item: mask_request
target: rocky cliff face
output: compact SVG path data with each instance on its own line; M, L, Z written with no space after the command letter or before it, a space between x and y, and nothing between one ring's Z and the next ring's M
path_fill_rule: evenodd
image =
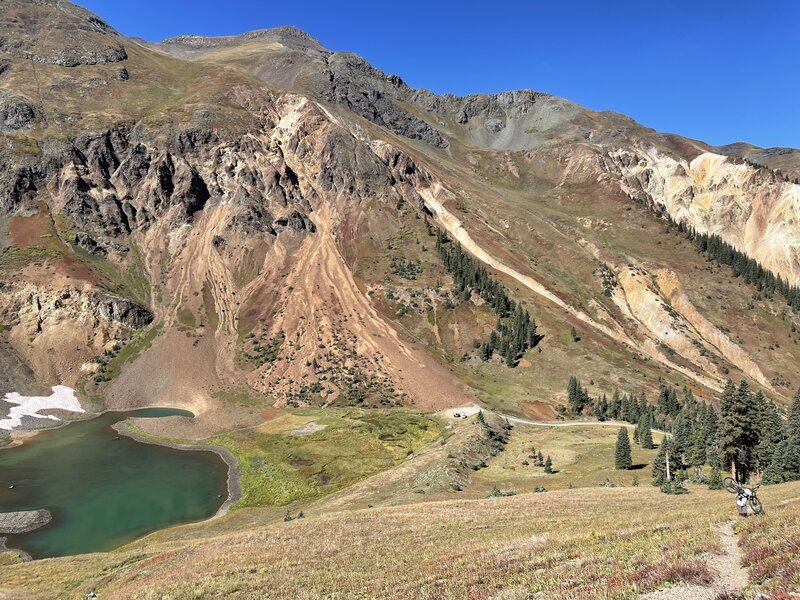
M4 225L0 296L7 341L42 383L81 382L86 391L120 407L182 396L196 409L225 413L218 394L244 384L279 405L332 404L444 406L462 404L473 392L464 381L480 389L499 365L477 360L473 344L487 335L497 318L478 298L461 298L434 250L430 225L446 229L510 288L541 322L546 341L507 374L511 386L555 402L563 383L542 375L546 369L571 369L610 388L670 376L701 391L717 389L731 369L772 393L784 394L790 354L773 361L741 346L751 329L729 330L703 286L723 286L717 296L749 300L751 292L714 271L694 287L698 261L660 231L660 222L648 211L631 212L630 197L641 198L701 230L718 234L785 277L799 277L797 187L780 174L717 155L706 144L650 131L620 114L591 112L565 100L531 91L457 97L416 90L349 53L332 53L305 33L286 27L221 38L183 36L153 45L126 39L88 13L65 2L5 1L0 23L0 203ZM586 330L582 361L559 332L573 325ZM128 343L131 364L102 369ZM755 308L776 330L778 309ZM674 245L674 253L658 252L660 243ZM638 243L641 230L648 230L649 245Z
M624 190L634 197L644 199L663 209L677 222L684 222L700 232L715 234L795 285L800 285L800 186L769 170L713 153L704 153L691 160L680 159L655 151L635 151L621 150L608 153L615 171L619 174Z

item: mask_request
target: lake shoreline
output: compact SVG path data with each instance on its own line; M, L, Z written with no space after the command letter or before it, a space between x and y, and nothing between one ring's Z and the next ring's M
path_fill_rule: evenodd
M162 440L139 434L130 427L138 417L128 413L149 409L155 407L143 407L139 409L121 411L112 409L91 413L76 414L74 419L65 418L55 426L17 431L8 444L0 446L0 451L26 445L30 441L38 437L41 433L62 428L68 425L100 418L111 413L120 413L120 419L107 426L121 436L129 438L136 442L152 446L160 446L180 451L199 451L212 452L221 458L227 467L226 486L227 496L222 503L213 514L183 523L202 523L226 515L233 505L243 497L241 485L241 469L235 457L225 448L188 440L181 442ZM8 545L7 533L3 532L0 536L0 553L9 552L15 553L21 561L38 560L25 551ZM161 418L155 417L140 417L142 418ZM175 523L172 525L181 525L182 523Z
M129 418L113 424L112 428L118 433L141 443L160 446L183 451L203 451L216 453L226 464L228 468L227 483L228 494L226 499L214 515L209 520L223 516L228 513L232 505L240 500L243 496L241 485L241 468L238 462L231 452L219 446L200 444L172 442L142 435L130 430L131 423Z
M15 553L19 558L23 562L30 562L34 560L32 556L26 552L22 550L9 547L6 544L8 538L4 536L0 536L0 553L9 552Z

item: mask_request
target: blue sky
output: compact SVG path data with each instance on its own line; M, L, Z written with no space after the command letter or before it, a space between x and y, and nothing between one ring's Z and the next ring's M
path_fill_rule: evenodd
M356 52L386 72L400 74L411 86L459 94L529 88L562 96L596 110L610 109L625 113L648 126L719 144L743 140L762 146L800 146L800 2L789 0L754 2L706 0L612 0L604 2L509 0L502 2L438 2L431 0L325 2L234 0L78 0L127 35L157 40L179 34L226 35L257 29L292 24L312 34L331 50Z

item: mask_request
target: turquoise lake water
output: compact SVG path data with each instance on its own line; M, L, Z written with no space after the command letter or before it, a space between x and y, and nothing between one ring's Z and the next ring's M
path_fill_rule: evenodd
M125 413L107 413L95 419L73 423L57 429L45 431L18 447L0 450L0 512L47 508L53 515L53 521L44 528L30 533L8 537L7 546L24 550L36 558L60 556L109 550L156 530L175 524L200 520L213 516L227 497L227 465L216 453L201 451L183 451L138 442L116 433L110 426L129 417L192 416L185 411L155 408Z

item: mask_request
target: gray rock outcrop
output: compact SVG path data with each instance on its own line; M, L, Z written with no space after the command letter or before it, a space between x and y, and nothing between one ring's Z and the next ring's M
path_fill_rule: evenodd
M13 535L20 534L36 530L48 524L52 519L51 513L44 508L39 510L11 512L0 513L0 534Z

